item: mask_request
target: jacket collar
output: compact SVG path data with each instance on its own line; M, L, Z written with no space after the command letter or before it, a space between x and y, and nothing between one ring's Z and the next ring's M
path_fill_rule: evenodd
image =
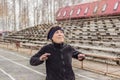
M64 43L58 43L52 42L54 46L54 47L59 49L63 48Z

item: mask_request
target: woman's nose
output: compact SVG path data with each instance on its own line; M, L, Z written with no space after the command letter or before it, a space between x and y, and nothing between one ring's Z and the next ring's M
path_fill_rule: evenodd
M59 35L62 36L64 34L60 32Z

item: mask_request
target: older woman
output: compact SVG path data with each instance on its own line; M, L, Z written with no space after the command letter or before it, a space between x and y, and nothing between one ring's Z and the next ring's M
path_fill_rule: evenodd
M47 39L49 39L53 42L50 44L46 45L41 48L42 49L38 51L38 53L32 56L30 62L31 65L36 66L42 64L45 60L46 62L46 71L47 77L46 75L46 80L75 80L75 76L73 71L72 68L71 61L72 63L72 57L77 59L81 61L85 58L85 55L80 52L76 51L74 48L69 45L64 43L64 32L62 28L58 26L54 26L56 27L52 27L48 33Z

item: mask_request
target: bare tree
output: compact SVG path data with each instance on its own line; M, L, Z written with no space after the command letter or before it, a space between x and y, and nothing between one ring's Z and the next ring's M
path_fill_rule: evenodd
M21 18L21 13L22 9L21 11L22 7L21 9L22 4L21 0L19 0L19 29L22 29Z
M2 17L3 13L3 4L1 0L0 1L0 17Z
M15 8L16 10L16 5L15 0L13 0L13 8L14 20L14 24L13 28L14 26L14 31L16 31L16 12Z
M28 0L26 0L27 7L26 5L27 10L26 15L27 13L27 27L29 27L29 10L28 6L29 8L29 4Z
M72 5L80 3L86 0L32 0L34 1L28 0L0 0L0 19L2 27L3 30L8 29L8 28L15 31L19 29L23 29L28 27L32 25L36 25L45 23L49 24L47 23L55 23L56 21L56 12L57 12L59 8ZM32 16L29 16L30 15Z
M8 11L7 4L7 0L2 0L0 4L1 4L0 7L0 15L2 20L1 24L2 22L2 26L3 32L7 27L7 21Z

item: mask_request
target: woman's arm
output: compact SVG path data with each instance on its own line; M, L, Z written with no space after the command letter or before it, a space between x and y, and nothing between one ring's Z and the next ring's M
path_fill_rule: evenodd
M83 54L83 53L76 50L72 47L71 46L72 53L72 57L81 61L85 59L85 54Z
M41 50L39 50L36 54L32 56L30 60L30 64L33 66L36 66L41 64L45 61L41 61L40 59L40 56L44 54L45 52L45 47L42 47Z

